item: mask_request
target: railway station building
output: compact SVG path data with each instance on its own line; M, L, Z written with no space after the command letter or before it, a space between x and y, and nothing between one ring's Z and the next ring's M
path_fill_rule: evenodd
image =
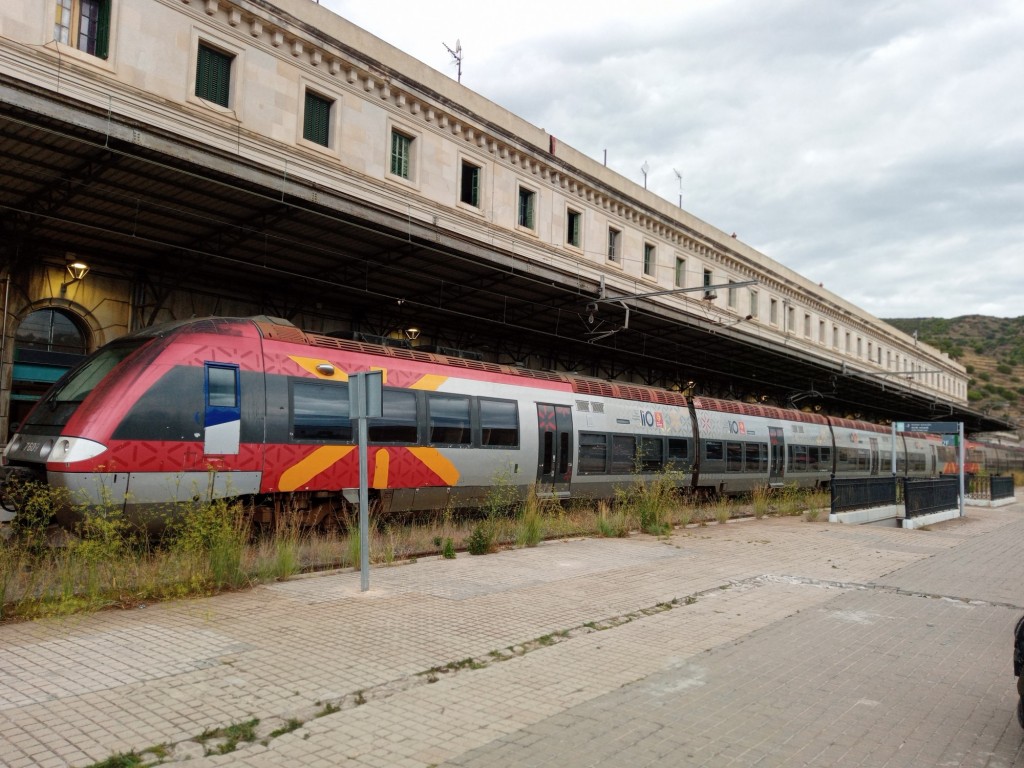
M467 365L495 362L878 421L907 419L964 420L972 432L1011 426L969 408L965 367L623 176L310 0L6 0L0 7L0 277L4 311L0 336L0 435L6 436L50 383L85 354L122 335L160 322L209 315L269 315L308 329L402 350L432 352Z

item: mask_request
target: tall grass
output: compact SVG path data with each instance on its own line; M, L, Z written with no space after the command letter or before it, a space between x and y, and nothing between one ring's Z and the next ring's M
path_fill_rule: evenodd
M675 472L665 472L648 477L637 475L636 479L626 487L616 489L616 506L622 510L625 515L634 518L643 532L658 536L667 535L673 527L672 512L679 503L679 496L677 490L679 479Z
M340 531L320 532L283 524L259 537L253 535L242 506L225 501L183 506L160 542L155 544L130 525L112 504L81 510L81 522L73 532L56 538L43 511L46 503L62 503L66 500L53 490L40 486L29 516L11 528L11 540L0 540L0 620L59 615L155 600L216 593L291 576L302 570L359 566L359 540L357 520L343 520ZM384 522L371 511L369 560L377 566L427 555L450 557L477 546L485 553L504 547L532 547L545 538L584 536L625 537L637 530L662 537L695 520L725 520L743 514L797 514L827 506L827 493L807 494L793 488L755 491L747 508L730 499L699 505L677 491L677 478L667 475L641 479L620 490L612 505L607 500L562 502L541 497L533 488L520 501L518 489L501 486L476 515L462 515L448 508L409 524L393 519Z
M771 500L772 490L769 486L763 485L759 485L752 490L751 498L754 517L759 520L771 512Z
M549 500L539 498L535 485L531 486L525 499L519 509L516 522L515 535L515 544L520 547L536 547L544 537L544 522L547 510L556 506Z

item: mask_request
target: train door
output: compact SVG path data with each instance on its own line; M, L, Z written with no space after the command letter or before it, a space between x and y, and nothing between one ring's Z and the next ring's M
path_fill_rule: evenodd
M870 455L869 462L871 476L875 476L879 475L880 459L879 447L877 438L869 438Z
M768 427L769 433L770 448L769 463L769 485L777 487L783 485L784 481L785 459L786 455L783 428L779 427Z
M538 427L538 462L537 483L539 492L556 496L569 496L572 471L572 416L570 407L537 403Z
M237 365L217 363L206 363L205 368L204 397L205 412L204 425L204 455L237 455L239 451L241 416L239 369Z

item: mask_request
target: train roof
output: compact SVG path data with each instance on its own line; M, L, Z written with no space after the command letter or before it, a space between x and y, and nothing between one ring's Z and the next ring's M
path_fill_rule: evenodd
M703 410L709 410L753 416L824 425L829 425L829 419L823 415L759 404L753 404L706 397L693 397L695 408Z

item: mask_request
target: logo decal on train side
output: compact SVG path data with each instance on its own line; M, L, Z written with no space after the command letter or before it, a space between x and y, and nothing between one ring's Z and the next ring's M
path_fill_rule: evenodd
M742 421L738 421L732 420L729 425L730 432L734 434L745 435L747 434L746 424Z
M651 428L664 429L665 423L663 414L659 412L643 411L639 411L639 419L642 425Z

